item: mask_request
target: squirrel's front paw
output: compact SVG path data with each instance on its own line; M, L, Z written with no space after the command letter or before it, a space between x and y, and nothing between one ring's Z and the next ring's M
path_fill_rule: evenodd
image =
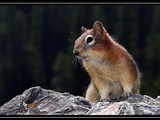
M127 99L127 98L132 96L133 94L130 92L125 92L127 93L123 93L119 98L119 100L123 100Z

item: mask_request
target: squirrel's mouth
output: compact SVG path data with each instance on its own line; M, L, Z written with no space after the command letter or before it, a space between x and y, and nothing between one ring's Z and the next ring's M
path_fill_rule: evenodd
M83 60L87 58L85 56L77 55L76 56L77 58L81 60Z

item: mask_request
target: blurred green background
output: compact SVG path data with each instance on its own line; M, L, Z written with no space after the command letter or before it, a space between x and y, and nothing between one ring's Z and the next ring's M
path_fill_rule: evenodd
M20 94L25 90L31 87L40 86L43 88L61 92L69 92L70 94L84 96L84 93L90 81L90 79L88 75L79 63L75 65L73 62L74 56L72 52L73 48L74 42L81 34L81 27L92 28L94 22L97 20L101 21L108 32L119 43L125 47L133 57L137 63L142 75L141 84L141 94L149 95L155 98L159 95L160 91L160 5L116 5L106 4L94 5L96 4L89 5L85 4L79 5L60 4L62 5L51 4L37 5L25 4L18 5L0 5L0 106L7 102L12 98Z

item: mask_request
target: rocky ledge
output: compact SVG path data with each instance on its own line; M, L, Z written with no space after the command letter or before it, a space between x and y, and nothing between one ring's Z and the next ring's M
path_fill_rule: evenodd
M96 103L91 103L87 101L84 97L79 96L75 96L68 93L62 93L51 90L44 89L39 86L35 87L33 87L26 90L20 95L18 95L13 98L9 101L0 107L0 115L160 115L160 96L159 96L155 99L149 96L145 95L136 94L133 96L123 101L100 102Z

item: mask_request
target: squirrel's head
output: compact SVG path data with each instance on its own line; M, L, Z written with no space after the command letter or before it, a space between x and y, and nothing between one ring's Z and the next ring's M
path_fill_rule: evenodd
M104 49L107 49L105 48L109 47L110 43L110 38L109 34L108 34L103 26L103 25L100 21L96 21L93 25L92 29L86 29L86 28L82 26L81 30L82 34L75 42L74 46L73 53L74 54L79 58L83 60L86 59L90 60L88 59L92 58L93 59L98 56L103 55Z

